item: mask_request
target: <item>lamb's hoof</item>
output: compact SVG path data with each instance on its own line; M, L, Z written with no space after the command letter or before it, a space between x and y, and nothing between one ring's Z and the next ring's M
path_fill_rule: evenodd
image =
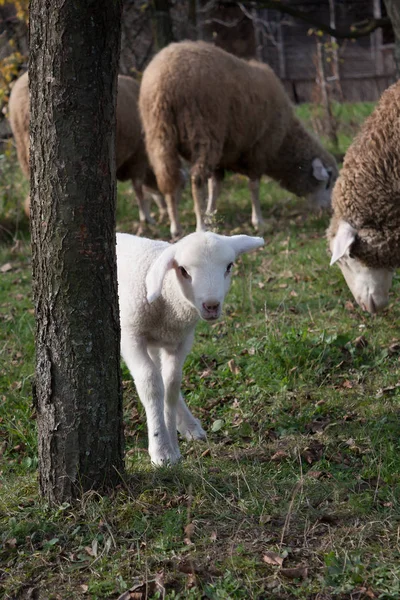
M201 426L199 421L191 426L187 427L183 427L180 429L178 429L180 434L188 441L197 440L206 441L207 437L206 433Z
M178 463L182 458L179 450L175 451L163 449L161 450L149 452L151 460L152 465L159 467L164 467L171 466Z

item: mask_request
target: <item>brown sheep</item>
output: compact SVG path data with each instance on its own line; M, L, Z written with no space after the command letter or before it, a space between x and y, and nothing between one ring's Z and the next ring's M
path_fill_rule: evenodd
M167 212L164 199L158 190L155 178L148 161L143 140L141 124L137 107L139 91L139 84L130 77L119 75L118 80L117 115L116 148L117 179L121 181L131 180L137 199L139 210L139 217L141 222L154 223L154 219L150 216L149 204L144 195L143 184L159 206L161 214ZM17 148L18 159L23 172L28 179L30 175L29 158L29 99L28 74L26 71L15 83L12 90L9 103L9 117ZM25 212L29 217L30 196L25 199L24 208Z
M294 114L292 106L279 80L268 66L257 62L242 60L209 43L185 41L171 44L156 55L144 72L141 85L139 107L145 132L146 148L161 192L165 195L173 236L181 234L175 197L179 182L180 155L191 164L192 191L198 231L204 229L203 208L204 183L212 174L227 169L249 176L252 201L252 224L260 229L263 224L259 201L259 182L263 174L269 175L286 189L300 196L307 196L321 206L329 205L331 189L338 173L335 160L303 126ZM211 212L215 207L217 186L213 185L207 208Z
M375 313L387 305L394 270L400 266L400 81L385 90L374 111L365 121L361 130L346 153L342 169L333 191L332 198L333 215L327 234L332 255L331 265L337 262L353 295L362 308L371 313Z

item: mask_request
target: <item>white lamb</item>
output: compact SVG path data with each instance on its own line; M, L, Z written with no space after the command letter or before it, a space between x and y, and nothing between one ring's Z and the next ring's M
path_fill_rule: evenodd
M175 244L142 238L127 234L117 234L117 255L121 332L121 353L134 379L138 394L146 412L148 431L150 459L156 465L174 464L180 459L177 431L187 439L205 439L206 435L199 422L191 413L185 403L180 391L183 364L193 342L195 327L200 318L211 323L219 318L226 293L229 288L233 263L238 255L261 247L264 243L263 238L240 235L229 237L209 232L199 232L188 235Z

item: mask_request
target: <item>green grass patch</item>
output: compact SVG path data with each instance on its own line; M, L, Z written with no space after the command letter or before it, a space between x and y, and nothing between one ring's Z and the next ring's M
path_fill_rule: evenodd
M3 598L117 598L130 590L130 598L204 599L259 599L374 598L395 599L399 598L400 456L399 428L400 394L399 277L395 277L390 306L375 318L362 313L354 303L337 267L330 268L324 235L329 216L311 211L308 206L266 179L261 188L262 207L267 224L265 249L238 260L222 320L212 326L200 322L195 343L184 369L183 390L188 402L208 433L207 444L182 442L183 463L171 469L153 469L149 464L144 413L128 371L123 366L127 475L120 487L107 497L88 492L79 503L49 507L38 497L36 423L31 392L34 370L34 318L31 298L30 251L26 230L15 227L0 248L0 266L9 265L0 275L0 590ZM217 222L220 233L252 232L250 202L246 179L230 175L224 183ZM119 186L118 229L135 233L139 225L137 209L129 185ZM12 214L11 197L18 205L27 190L11 153L7 163L15 195L10 197L2 174L0 192L8 201L1 215ZM187 190L179 210L186 233L194 229L193 203ZM168 224L148 227L148 235L168 239ZM350 112L342 117L344 129L364 112Z

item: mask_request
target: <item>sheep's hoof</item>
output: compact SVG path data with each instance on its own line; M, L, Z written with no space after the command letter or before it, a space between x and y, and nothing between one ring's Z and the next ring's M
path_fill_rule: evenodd
M146 232L146 224L141 222L136 232L137 237L138 236L141 236L145 234Z
M174 242L179 241L183 236L182 230L178 232L174 233L171 232L171 240Z
M136 233L137 236L145 236L150 234L152 230L151 225L155 223L153 219L153 223L144 221L141 221L137 230Z
M265 221L263 220L259 220L261 221L252 221L252 224L255 229L257 232L257 233L261 234L265 232L267 228L267 225Z
M168 219L168 212L163 210L160 210L157 222L160 224L167 223Z

